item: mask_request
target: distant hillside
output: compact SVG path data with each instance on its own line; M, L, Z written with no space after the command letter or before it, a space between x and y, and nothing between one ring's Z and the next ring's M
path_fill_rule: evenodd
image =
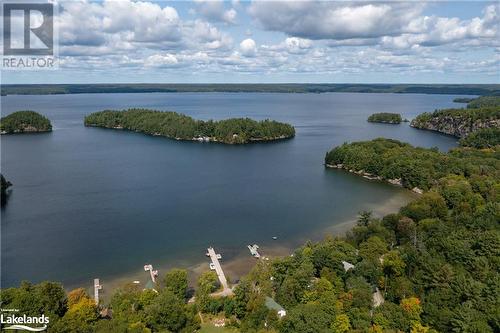
M343 92L382 93L413 93L436 94L475 95L500 95L500 85L496 84L421 84L295 84L288 84L33 84L23 84L1 85L1 95L52 94L106 93L137 93L160 92L258 92L281 93L310 93Z

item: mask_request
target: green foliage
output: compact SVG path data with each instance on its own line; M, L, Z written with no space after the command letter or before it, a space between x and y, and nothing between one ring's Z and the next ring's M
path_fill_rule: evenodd
M468 177L479 176L485 172L492 174L495 178L499 177L500 169L499 151L481 151L464 148L456 149L447 154L441 153L435 149L418 148L395 140L379 138L371 141L347 143L333 149L326 154L325 161L326 165L341 165L345 169L357 171L363 171L387 180L394 179L400 179L403 186L411 189L415 187L426 190L436 185L439 179L451 175L462 175Z
M476 99L469 103L467 108L459 109L449 109L437 110L431 113L427 112L419 115L411 122L411 126L416 128L433 130L463 138L470 135L479 130L487 128L498 128L500 123L500 96L489 96ZM481 135L481 139L489 139L491 134L495 133L486 132ZM470 143L476 143L476 139L472 138Z
M478 120L499 119L500 117L500 110L498 106L486 106L478 108L456 109L447 109L437 110L431 113L426 112L417 116L411 126L418 127L423 127L420 125L429 121L434 118L443 119L450 116L450 118L472 123Z
M166 330L176 332L180 331L187 324L186 306L183 301L176 296L171 290L163 290L158 296L153 303L150 304L145 310L147 314L146 320L149 327L156 331Z
M47 281L34 285L25 281L21 283L20 288L14 288L2 289L0 292L0 297L2 304L2 308L13 309L18 309L20 313L30 316L40 316L40 314L44 314L47 316L63 316L67 310L67 301L66 294L61 284Z
M458 103L465 103L467 104L474 100L474 98L455 98L453 101L453 102Z
M164 288L174 293L179 299L184 300L186 296L188 285L188 274L186 270L182 269L172 269L165 274L164 281Z
M3 134L7 134L29 132L44 132L51 131L52 127L49 119L42 115L36 112L32 111L18 111L11 114L0 119L0 130Z
M327 314L320 305L314 304L301 304L291 310L283 320L280 328L280 332L287 333L311 333L330 332L330 327L334 319Z
M500 145L500 128L484 128L486 129L481 129L474 132L465 137L460 140L460 145L463 146L472 147L477 149L492 148L496 146Z
M482 96L477 98L473 99L468 103L467 108L473 108L492 107L496 107L500 106L500 96Z
M396 113L374 113L368 117L367 121L370 122L386 123L393 124L399 124L402 122L402 118L400 114Z
M130 109L123 111L113 111L109 110L93 113L85 117L85 126L92 126L110 128L125 129L140 132L151 135L163 136L180 140L194 140L198 138L207 138L211 141L233 144L240 144L258 141L268 141L293 137L296 131L291 125L270 120L257 121L247 118L235 118L217 121L210 120L206 121L196 120L188 116L173 112L163 112L144 109Z

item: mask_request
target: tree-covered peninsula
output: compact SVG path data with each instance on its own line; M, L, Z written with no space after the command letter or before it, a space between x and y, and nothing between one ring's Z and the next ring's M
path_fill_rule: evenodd
M247 118L235 118L217 121L210 120L208 121L196 120L188 116L174 112L166 112L144 109L129 109L121 111L109 110L93 113L85 117L85 126L89 126L129 130L157 136L162 136L179 140L187 140L209 142L217 142L229 144L243 144L252 142L269 141L291 138L295 135L295 128L288 124L270 120L257 121Z
M357 142L346 144L336 147L326 154L325 163L328 167L344 169L360 174L366 177L388 181L394 184L398 184L410 189L428 190L437 185L440 179L449 175L462 176L466 175L470 177L472 183L479 181L473 186L478 186L484 189L486 195L492 188L482 186L482 172L489 172L497 178L500 174L500 152L495 150L480 151L467 147L454 149L447 153L442 153L435 149L418 148L396 140L379 138L371 141Z
M50 120L44 116L36 112L32 111L18 111L11 114L0 119L0 133L3 134L26 133L43 132L48 132L52 131L52 126Z
M383 112L385 113L375 113L369 116L367 120L369 122L383 123L392 124L399 124L403 121L401 115L397 113L387 113Z
M424 113L419 115L411 122L411 126L416 128L436 131L461 138L463 138L472 133L478 130L486 128L500 128L500 96L484 96L473 100L467 105L467 108L457 109L449 109L437 110L431 113Z

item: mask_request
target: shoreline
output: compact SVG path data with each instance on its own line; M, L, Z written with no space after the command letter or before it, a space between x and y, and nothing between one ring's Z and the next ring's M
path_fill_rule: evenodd
M374 175L363 170L358 171L351 169L346 168L343 164L335 164L337 165L325 163L326 168L342 170L361 176L367 180L371 180L380 181L386 183L403 188L404 188L417 194L423 194L424 192L423 190L417 187L412 188L412 189L404 187L401 178L395 179L386 179L380 176Z
M282 257L292 254L294 250L306 242L311 241L315 242L320 241L330 236L343 236L356 225L357 220L355 216L336 223L331 222L324 226L310 232L307 236L292 239L272 245L272 243L261 245L259 251L263 257L271 258ZM225 261L223 252L221 263L227 278L232 286L242 277L248 274L255 265L259 259L254 258L247 249L245 244L241 244L237 251L229 255L229 259ZM100 299L105 303L109 302L112 296L118 288L134 281L140 281L140 286L144 286L150 280L149 273L145 272L142 268L143 263L138 263L138 270L131 272L125 272L116 276L108 278L100 278L103 288L100 292ZM172 268L186 269L188 272L188 279L189 287L192 288L196 286L196 280L204 271L208 271L210 260L200 253L200 260L193 260L185 259L180 262L175 263L169 262L157 265L153 264L154 268L160 271L156 281L161 281L165 273ZM373 216L377 218L395 212L418 195L406 189L405 194L401 193L396 194L381 205L374 204L369 208L373 211ZM89 295L93 295L92 280L86 284L77 283L64 286L67 291L77 288L85 288L89 293ZM214 244L216 251L218 246Z
M269 138L249 138L247 142L227 142L219 140L214 137L198 137L188 138L172 137L164 135L157 133L149 133L143 132L139 130L133 130L119 126L111 127L105 126L101 126L94 124L84 124L85 127L116 130L119 131L124 131L136 133L154 137L160 137L172 140L179 141L193 142L206 143L215 143L229 145L245 145L255 143L268 143L279 142L293 139L295 135L291 136L287 136L283 135L277 137Z

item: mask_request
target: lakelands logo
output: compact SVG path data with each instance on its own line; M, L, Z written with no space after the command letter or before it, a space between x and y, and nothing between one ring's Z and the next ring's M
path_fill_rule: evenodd
M26 2L18 2L14 3L3 3L2 10L3 26L3 52L2 69L11 69L15 70L26 69L50 69L54 68L56 64L55 59L57 48L57 44L55 40L54 18L56 6L52 3Z
M1 328L4 330L23 330L35 332L38 332L46 330L49 323L49 317L42 315L37 317L24 315L22 316L18 316L14 314L0 314L0 322L2 326L7 325L7 326ZM34 325L38 325L34 327Z

